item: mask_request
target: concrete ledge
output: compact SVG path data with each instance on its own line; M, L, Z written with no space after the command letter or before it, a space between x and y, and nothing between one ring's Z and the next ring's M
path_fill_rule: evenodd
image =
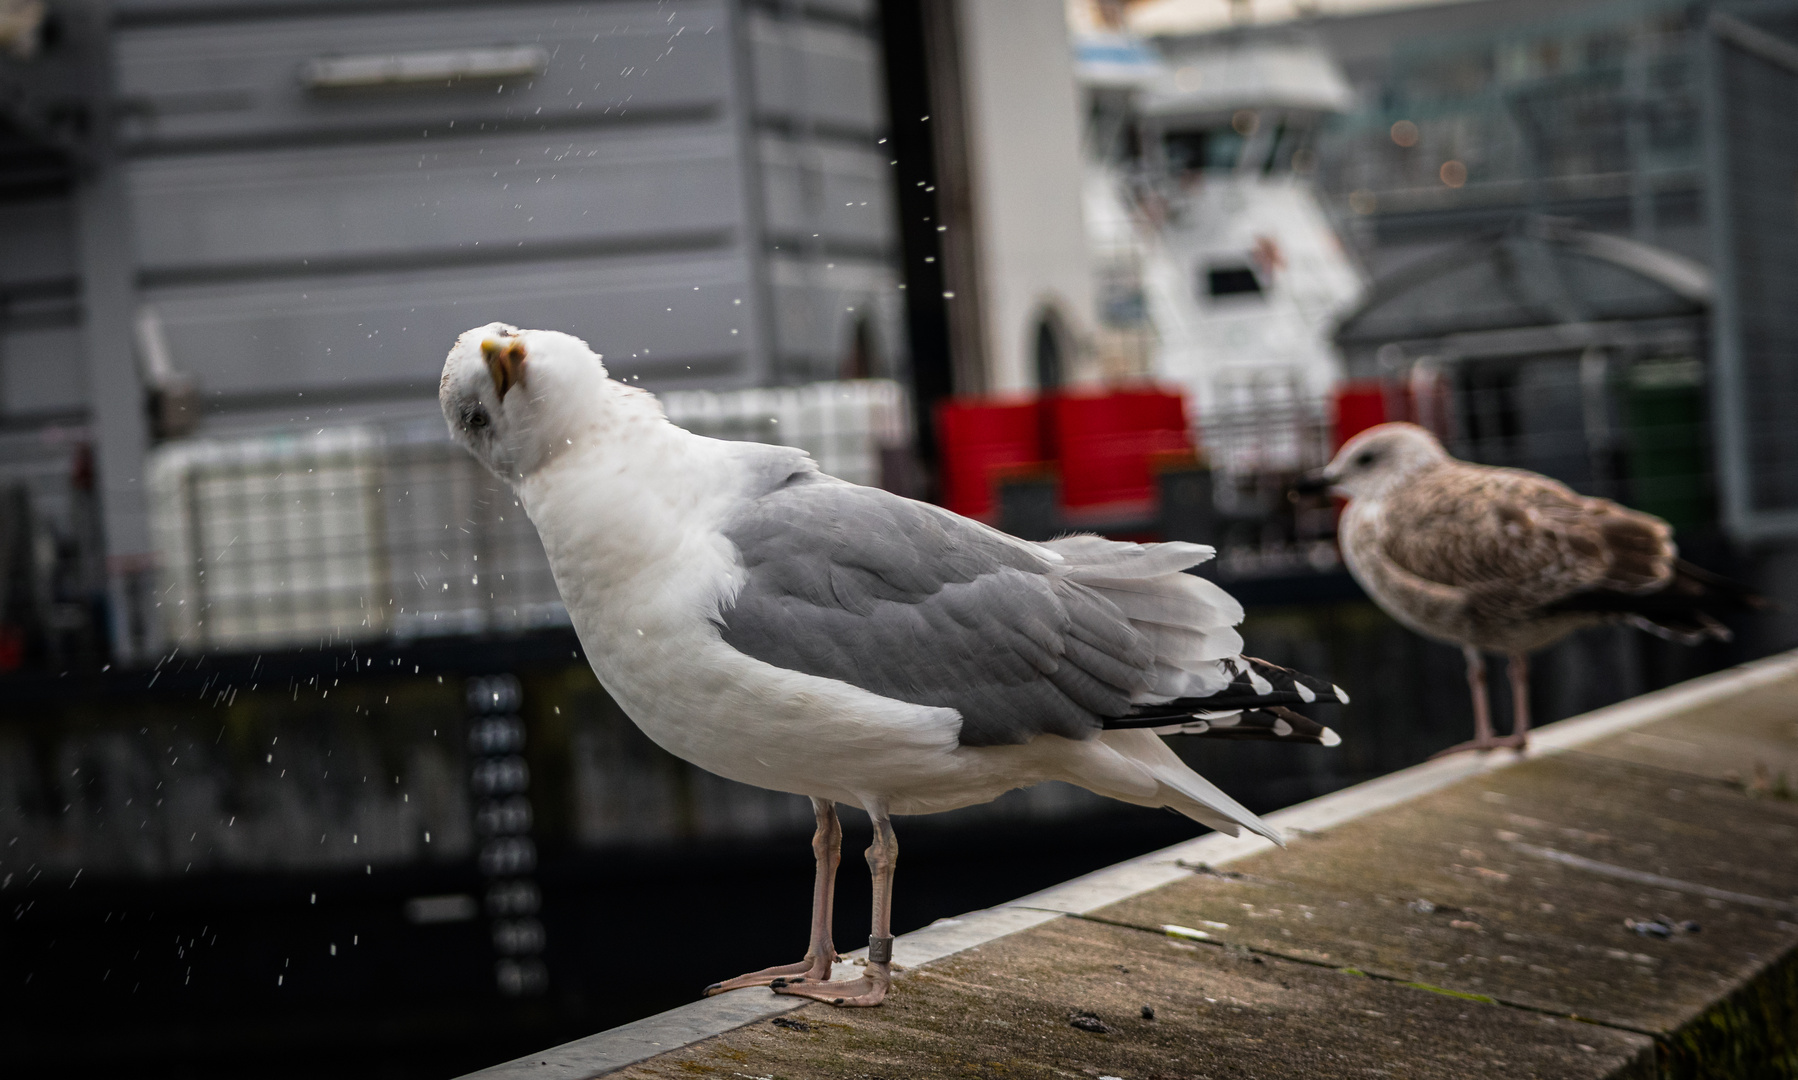
M1469 1020L1444 1020L1442 1000L1469 1000L1533 1018L1516 1030L1572 1020L1593 1025L1571 1044L1561 1030L1530 1030L1527 1047L1509 1046L1556 1075L1698 1075L1694 1061L1732 1060L1744 1067L1777 1061L1798 1069L1798 1049L1790 1032L1798 1029L1798 928L1787 908L1798 889L1798 864L1791 841L1764 857L1783 860L1782 895L1768 895L1770 881L1696 880L1702 867L1673 874L1612 852L1608 859L1553 847L1562 837L1491 825L1471 789L1500 774L1516 771L1519 789L1553 805L1558 784L1569 800L1578 795L1586 772L1606 776L1614 801L1636 806L1638 817L1654 817L1658 805L1642 791L1661 782L1651 770L1666 770L1679 783L1733 784L1748 794L1769 760L1798 775L1798 656L1796 651L1696 680L1543 728L1527 757L1505 752L1431 762L1290 808L1268 819L1296 841L1286 852L1259 838L1208 835L992 908L935 924L899 938L894 959L907 969L887 1007L869 1012L833 1011L752 989L708 999L471 1075L482 1080L595 1077L641 1062L657 1076L663 1055L774 1017L806 1009L806 1023L873 1033L930 993L939 965L979 951L979 967L1002 971L1039 970L1052 981L1056 967L1044 961L1045 951L1070 973L1091 967L1089 952L1130 953L1146 966L1158 966L1167 942L1144 951L1141 938L1156 941L1168 926L1226 925L1215 913L1240 903L1253 910L1258 886L1241 884L1242 874L1195 874L1195 868L1255 870L1249 878L1284 879L1315 875L1315 886L1287 888L1308 911L1306 926L1283 926L1280 939L1195 928L1186 939L1275 965L1290 983L1295 965L1367 977L1382 1001L1395 992L1422 1031L1438 1031ZM1358 949L1372 928L1315 921L1329 903L1354 908L1363 922L1392 922L1391 897L1367 892L1368 882L1390 885L1413 872L1402 863L1415 852L1390 840L1396 829L1420 851L1448 842L1418 818L1420 801L1429 803L1453 829L1513 837L1499 842L1516 869L1480 865L1471 891L1452 875L1426 886L1444 895L1461 888L1474 898L1454 910L1503 902L1501 882L1560 873L1577 902L1616 907L1619 888L1652 889L1647 897L1677 897L1757 911L1740 929L1752 946L1725 982L1686 1002L1686 1015L1595 1017L1525 979L1509 996L1456 987L1447 974L1457 957L1435 960L1412 939L1437 934L1439 919L1391 930L1392 943L1350 963L1336 959L1347 946L1330 935L1307 935L1308 925L1327 925ZM1365 840L1367 853L1384 852L1393 862L1311 841L1346 826ZM1489 931L1472 917L1452 920L1438 951L1464 948L1466 934ZM1798 841L1798 810L1779 819L1760 821L1760 844L1786 827ZM1320 984L1296 995L1286 1008L1337 998L1340 987ZM1504 968L1529 968L1520 945L1496 961ZM1615 937L1619 928L1601 919L1572 929ZM732 1037L771 1052L760 1026ZM1655 847L1669 823L1653 822L1637 846ZM1187 973L1169 980L1226 978L1230 972ZM1562 944L1544 947L1544 959L1571 956ZM1764 810L1772 805L1731 791L1737 802ZM1599 952L1637 956L1649 955L1610 945ZM711 1069L683 1051L684 1068ZM1549 817L1511 810L1510 817L1533 821ZM1624 820L1597 831L1619 833L1632 823ZM1406 1064L1427 1073L1423 1058L1408 1057ZM804 1065L802 1059L775 1058L784 1067ZM791 1075L835 1075L801 1067ZM1511 797L1488 789L1494 806ZM1491 849L1491 837L1468 842ZM1309 943L1292 952L1293 937ZM1531 937L1509 930L1504 939ZM1264 993L1259 983L1243 992ZM1071 1028L1077 1040L1092 1036Z
M623 1067L760 1020L792 1012L804 1006L806 1002L761 991L754 993L740 991L705 999L470 1075L481 1078L516 1077L563 1078L567 1080L600 1076Z

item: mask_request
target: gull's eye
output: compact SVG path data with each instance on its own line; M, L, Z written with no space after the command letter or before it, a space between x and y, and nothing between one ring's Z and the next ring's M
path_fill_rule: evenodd
M1354 462L1358 466L1365 467L1370 465L1376 460L1377 456L1376 452L1372 450L1366 450L1357 455Z
M479 407L466 411L464 418L466 426L472 429L481 429L487 427L490 421L487 412Z

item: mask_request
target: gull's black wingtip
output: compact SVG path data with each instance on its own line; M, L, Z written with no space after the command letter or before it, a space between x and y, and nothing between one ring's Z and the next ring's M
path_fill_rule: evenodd
M1333 747L1341 744L1341 738L1334 730L1283 706L1273 705L1220 716L1206 711L1196 714L1170 716L1159 712L1155 715L1125 717L1105 720L1105 730L1140 728L1150 728L1165 734L1177 734L1221 740L1246 741L1265 741Z

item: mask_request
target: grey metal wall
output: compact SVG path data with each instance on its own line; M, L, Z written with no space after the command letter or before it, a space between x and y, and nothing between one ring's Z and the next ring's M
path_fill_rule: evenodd
M730 310L730 301L752 291L754 265L734 80L733 12L718 3L693 5L672 25L655 4L317 8L265 18L242 6L197 18L189 6L144 2L125 8L114 40L118 94L125 101L132 249L144 301L158 310L176 368L196 380L211 412L287 404L299 392L360 403L372 398L429 399L444 346L462 329L493 319L566 329L586 336L631 374L676 362L718 379L752 381L761 375L759 310ZM301 66L316 58L537 44L551 56L542 75L513 82L316 92L301 85Z
M36 417L43 420L72 417L82 410L86 395L80 351L71 207L65 198L44 198L0 207L0 329L0 409L10 418Z
M83 63L88 92L112 110L73 194L0 205L0 479L53 426L63 447L94 440L113 573L142 576L148 549L140 484L145 447L138 406L168 375L145 370L158 347L198 394L201 434L433 415L441 358L458 332L492 320L575 332L604 354L613 372L656 390L790 384L854 374L897 375L905 365L890 164L873 0L813 2L603 0L588 3L379 0L63 0L73 45L43 63ZM319 61L503 49L536 50L535 72L398 85L317 87L304 76ZM114 588L114 609L131 606L134 585Z
M431 398L442 354L455 333L492 318L583 334L618 372L660 387L750 385L836 377L860 317L867 317L887 371L902 362L891 190L872 3L745 6L734 2L538 4L127 1L118 5L111 43L131 219L114 250L135 266L140 299L158 312L176 368L197 380L210 418L246 409L285 412L303 390L333 402ZM74 212L67 198L0 207L0 279L11 309L0 333L0 414L11 421L84 411ZM313 59L533 44L549 54L542 74L518 80L320 92L302 84L301 68Z
M714 1L674 6L654 3L532 4L335 9L270 17L173 18L170 5L140 2L116 37L118 90L127 102L133 246L145 300L159 311L177 368L197 379L211 410L268 405L269 394L305 390L353 398L432 396L442 352L457 331L492 319L568 330L589 339L618 373L660 385L744 385L832 375L850 320L822 318L894 291L887 182L876 147L881 121L875 50L857 5L843 5L829 21ZM322 93L305 89L296 73L313 58L525 44L548 50L544 73L518 82Z

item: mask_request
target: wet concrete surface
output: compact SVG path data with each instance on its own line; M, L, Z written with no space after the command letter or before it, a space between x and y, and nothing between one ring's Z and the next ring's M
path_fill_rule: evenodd
M1082 916L1063 917L903 973L885 1007L861 1011L811 1005L639 1063L613 1075L636 1077L899 1077L904 1076L1189 1078L1370 1076L1439 1077L1787 1076L1798 1070L1798 761L1798 679L1786 678L1717 704L1639 726L1568 752L1480 775L1404 804L1183 879ZM1207 936L1170 936L1169 925Z

